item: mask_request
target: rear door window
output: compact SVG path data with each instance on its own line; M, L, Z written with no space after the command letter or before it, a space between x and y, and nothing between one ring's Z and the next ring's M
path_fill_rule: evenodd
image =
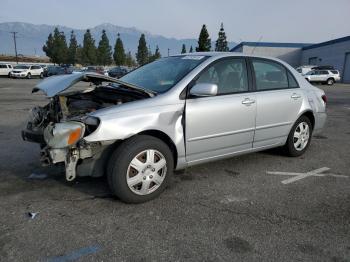
M256 59L252 59L252 62L255 74L256 88L259 91L265 90L284 89L291 87L288 82L287 71L285 67L280 64L273 61L268 60ZM291 77L291 86L297 83L292 83L295 78Z

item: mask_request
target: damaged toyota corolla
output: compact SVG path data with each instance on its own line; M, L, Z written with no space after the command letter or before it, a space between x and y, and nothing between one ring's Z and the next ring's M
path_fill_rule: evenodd
M178 170L192 165L250 152L254 152L282 145L290 156L298 156L304 153L310 143L312 134L321 131L326 119L326 98L323 91L311 85L289 65L277 59L246 56L242 54L209 52L203 53L187 54L163 58L139 68L119 79L92 73L83 73L61 76L51 77L39 83L32 92L43 91L50 100L46 106L33 108L30 112L30 119L22 135L24 140L39 143L41 147L41 162L45 165L65 164L66 180L71 181L78 176L88 176L99 177L106 174L111 191L123 201L130 203L138 203L150 200L159 195L168 184L174 170ZM85 88L75 89L79 82L88 82Z

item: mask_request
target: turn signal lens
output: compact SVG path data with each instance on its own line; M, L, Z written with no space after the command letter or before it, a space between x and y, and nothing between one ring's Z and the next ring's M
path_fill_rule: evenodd
M68 138L68 145L72 145L74 144L80 139L82 130L81 128L77 128L77 129L71 131Z

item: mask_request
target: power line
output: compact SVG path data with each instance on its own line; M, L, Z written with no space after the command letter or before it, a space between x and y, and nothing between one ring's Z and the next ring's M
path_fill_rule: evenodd
M16 38L16 34L19 32L16 32L12 31L14 32L9 32L13 34L14 45L15 49L16 62L18 65L18 60L17 49Z

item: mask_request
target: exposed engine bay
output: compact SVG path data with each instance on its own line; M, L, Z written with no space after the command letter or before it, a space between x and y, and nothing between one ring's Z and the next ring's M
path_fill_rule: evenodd
M131 87L122 83L114 83L104 76L89 74L87 80L86 75L76 76L70 76L74 83L73 84L62 82L67 85L61 88L57 88L57 78L47 79L47 82L54 82L53 88L59 89L57 93L52 93L44 79L44 88L40 88L34 89L34 92L39 89L43 91L47 94L51 94L50 101L47 105L40 107L34 107L29 114L29 120L27 124L26 129L22 131L22 136L23 140L40 144L41 149L40 158L42 165L50 165L64 162L66 169L66 179L70 181L75 179L77 169L83 169L85 175L96 176L102 176L102 163L103 159L102 155L104 150L111 142L106 142L88 143L82 138L90 134L96 130L99 125L99 119L88 114L104 108L121 105L126 103L151 97L151 95L139 89ZM80 80L95 83L94 87L90 86L84 90L62 93ZM86 159L85 165L79 166L82 159ZM64 80L69 77L60 77Z
M81 121L87 114L103 108L119 105L141 99L148 98L145 95L131 92L128 90L124 90L111 85L106 86L100 86L91 91L83 92L75 92L64 95L57 95L50 99L51 100L45 107L34 107L30 112L30 118L26 129L36 132L42 132L51 123L58 123L72 120Z

